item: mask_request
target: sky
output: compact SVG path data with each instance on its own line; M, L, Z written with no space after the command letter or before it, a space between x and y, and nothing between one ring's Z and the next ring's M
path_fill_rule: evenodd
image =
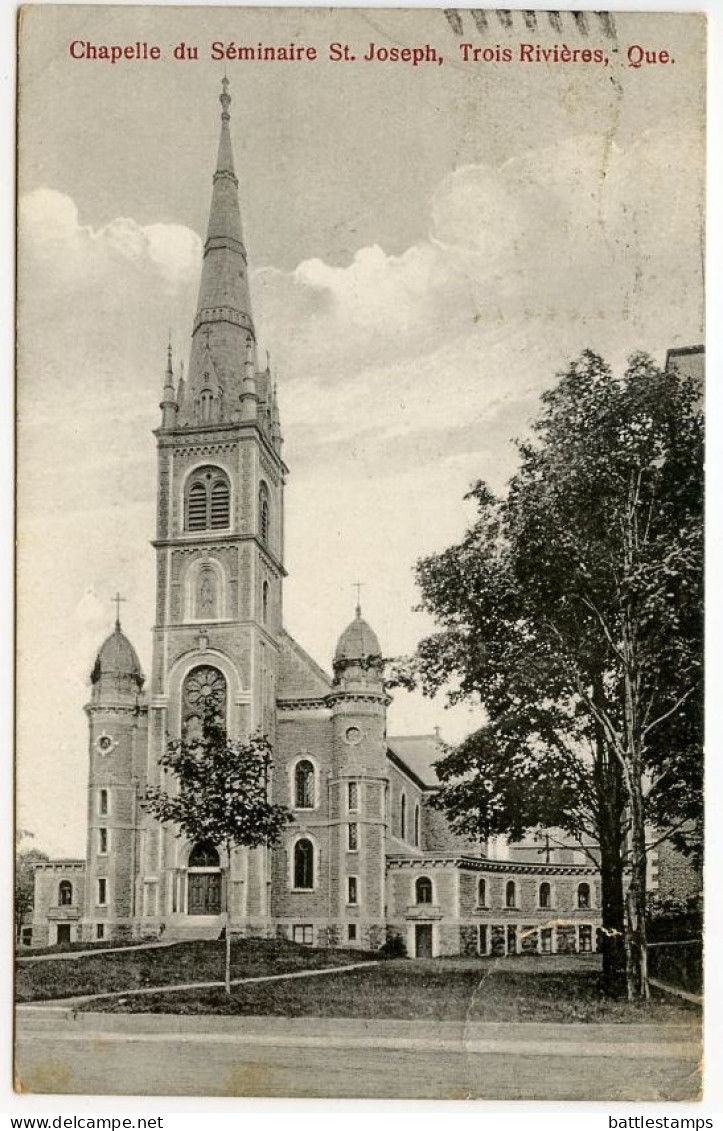
M633 349L647 349L661 363L668 349L703 339L703 26L695 16L615 16L617 37L607 38L592 18L585 38L565 15L564 42L606 49L610 65L462 64L458 37L440 11L26 8L21 33L19 196L18 448L18 822L51 854L83 854L87 765L86 703L93 658L113 622L112 594L123 592L122 623L149 672L154 581L155 441L167 339L172 332L176 365L188 355L218 132L218 91L224 65L209 58L210 43L349 43L362 55L370 44L435 44L445 64L229 62L231 121L258 333L277 373L287 464L285 622L292 634L327 669L337 636L353 613L356 580L363 580L362 605L388 656L406 654L434 625L415 608L414 562L456 541L474 516L464 494L478 477L501 491L515 468L514 438L524 436L557 372L585 347L595 348L619 368ZM390 710L389 733L440 732L454 742L479 722L480 712L398 693ZM158 63L73 61L67 50L71 40L113 43L155 42L164 50ZM560 35L542 23L534 36L516 13L511 30L491 20L484 39L465 13L462 41L515 47L521 41L560 42ZM675 64L631 69L625 59L629 44L667 45ZM198 62L174 62L168 50L181 41L199 44Z

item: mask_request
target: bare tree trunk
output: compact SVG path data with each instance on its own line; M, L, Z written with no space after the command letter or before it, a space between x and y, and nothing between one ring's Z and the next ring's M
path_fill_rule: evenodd
M641 779L641 773L634 773L631 803L632 829L632 853L631 880L628 896L631 961L634 981L633 996L647 1000L650 996L647 965L646 892L646 878L647 865L644 814Z
M603 986L605 994L612 997L623 996L626 986L624 870L623 865L624 834L621 826L624 808L622 774L617 757L611 750L602 725L595 720L595 759L593 769L593 777L597 798L597 814L600 854L602 928L601 942ZM605 710L605 694L600 667L592 671L592 699L601 713Z
M227 869L226 880L224 887L225 933L225 992L228 998L231 994L231 929L230 900L229 896L230 890L231 866L231 847L227 840L226 845Z
M602 918L602 933L601 942L603 985L606 996L617 997L624 993L626 984L625 937L625 910L622 854L619 839L616 844L613 837L604 836L600 842L600 859Z

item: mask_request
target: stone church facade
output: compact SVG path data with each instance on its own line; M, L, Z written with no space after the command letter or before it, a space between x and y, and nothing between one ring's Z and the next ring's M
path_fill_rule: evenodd
M282 935L301 944L376 949L398 934L412 956L595 950L600 919L600 881L594 864L571 849L522 851L466 842L454 836L430 801L438 785L433 764L442 754L438 736L388 737L382 647L359 609L339 639L328 674L283 628L285 459L275 387L258 355L230 129L230 95L224 78L219 146L187 376L175 376L169 347L157 438L156 614L149 684L119 620L98 653L90 678L86 860L53 861L37 866L33 946L135 938L217 937L223 926L222 910L228 890L233 930L240 935ZM274 849L236 850L228 866L213 845L189 843L151 818L140 805L144 788L159 783L159 759L169 739L197 727L209 701L223 711L231 737L267 734L274 750L271 780L272 799L293 809L294 821Z

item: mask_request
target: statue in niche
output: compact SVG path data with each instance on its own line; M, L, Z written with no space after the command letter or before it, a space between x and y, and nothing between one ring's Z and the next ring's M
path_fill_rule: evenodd
M218 587L216 575L212 568L208 567L200 570L197 586L197 599L196 603L197 617L208 620L218 618Z

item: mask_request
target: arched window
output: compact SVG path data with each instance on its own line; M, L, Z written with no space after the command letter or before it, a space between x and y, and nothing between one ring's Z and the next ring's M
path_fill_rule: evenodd
M551 887L549 882L544 882L540 884L538 896L539 907L542 909L549 909L551 906Z
M270 517L268 489L266 485L263 481L259 487L259 534L262 542L267 546L269 542Z
M200 842L194 846L189 856L188 865L189 868L218 868L220 864L219 854L215 847L209 842Z
M406 798L405 794L402 794L400 804L400 837L402 840L406 839Z
M196 469L189 480L186 497L186 529L190 531L199 531L213 529L227 529L230 525L230 487L225 473L216 467L209 466Z
M516 908L516 886L514 881L511 880L507 882L505 892L505 904L507 908Z
M484 878L480 878L478 882L477 897L478 906L482 907L486 907L486 882Z
M413 839L415 847L419 847L420 841L420 807L416 803L414 811L414 826Z
M269 598L269 583L265 579L262 586L262 623L266 624L268 620Z
M314 851L312 843L307 839L297 840L294 850L294 888L299 889L312 889L314 885Z
M222 673L216 668L204 665L192 669L184 679L182 703L184 727L187 735L202 736L204 720L208 715L215 715L225 723L227 695L226 681Z
M73 897L72 885L70 881L65 880L60 882L59 887L59 906L68 906L72 905Z
M587 883L579 883L577 891L577 905L579 909L587 909L591 906L590 895L590 885Z
M295 809L314 809L315 780L314 768L312 763L306 759L298 762L295 771Z
M418 877L415 886L416 904L431 904L433 901L433 889L431 880L427 877Z
M204 422L211 421L213 399L213 395L211 389L203 389L200 394L200 400L201 420Z

